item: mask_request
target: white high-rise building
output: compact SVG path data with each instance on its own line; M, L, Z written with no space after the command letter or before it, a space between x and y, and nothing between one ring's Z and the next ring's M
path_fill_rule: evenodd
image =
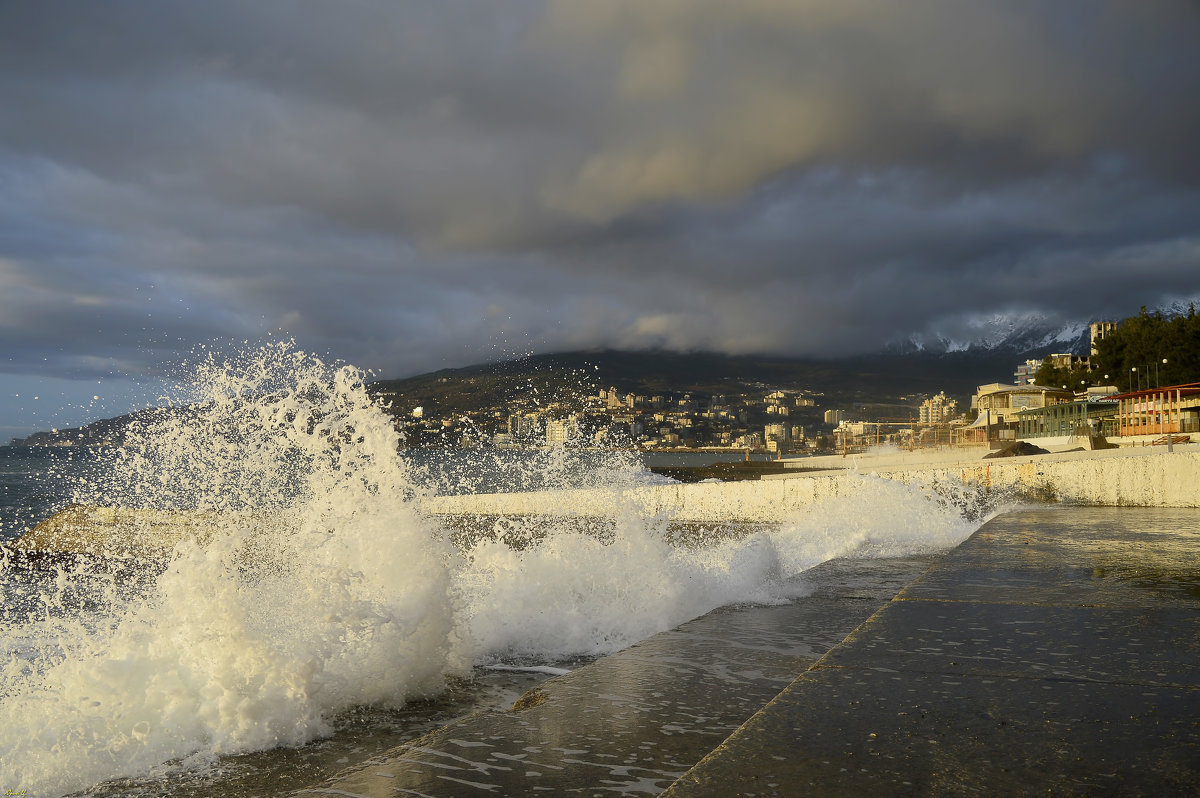
M764 440L769 441L773 440L781 443L785 443L790 440L789 431L787 426L783 424L767 424L764 428Z
M943 391L937 395L926 399L920 407L920 424L934 424L948 421L957 414L957 402L947 397Z

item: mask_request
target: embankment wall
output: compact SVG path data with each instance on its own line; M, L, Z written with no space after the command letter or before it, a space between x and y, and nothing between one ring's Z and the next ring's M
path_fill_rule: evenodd
M1200 447L1172 452L1149 450L1111 450L933 464L888 462L872 469L860 460L855 470L773 475L757 481L639 486L615 492L603 489L441 497L429 501L428 510L441 514L607 516L624 511L682 521L724 521L781 522L803 506L861 491L864 480L870 477L935 485L972 485L1038 499L1101 506L1200 507Z

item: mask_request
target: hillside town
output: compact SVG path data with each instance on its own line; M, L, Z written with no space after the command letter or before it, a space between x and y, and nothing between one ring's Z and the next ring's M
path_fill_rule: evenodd
M1091 356L1062 353L1015 364L1012 381L980 385L965 407L944 392L910 399L908 417L874 415L860 407L832 405L820 392L771 389L739 394L698 395L693 393L643 395L623 393L611 386L572 401L541 402L525 399L467 414L439 417L426 414L424 408L398 409L397 425L408 447L516 448L567 445L589 448L636 448L646 450L737 450L781 456L856 451L885 444L909 449L965 445L1000 445L1026 439L1093 439L1138 436L1159 437L1200 432L1200 384L1165 386L1159 379L1160 370L1150 364L1120 376L1089 372L1097 343L1117 328L1116 322L1103 321L1090 324ZM1088 375L1074 384L1038 384L1036 376L1044 366Z
M944 392L850 402L815 390L780 389L759 383L747 384L743 392L707 394L692 390L639 393L610 386L550 397L533 390L466 410L434 411L399 394L380 393L375 398L393 414L403 448L475 448L522 449L561 446L652 451L721 451L781 457L853 452L884 445L911 449L957 446L999 446L1032 439L1085 442L1116 438L1172 443L1174 438L1200 432L1200 383L1173 384L1166 378L1181 371L1167 358L1134 357L1137 365L1108 374L1094 365L1100 343L1119 329L1117 323L1104 321L1090 324L1090 354L1059 353L1016 363L1010 379L979 385L967 401ZM10 441L13 446L63 447L120 445L130 422L170 411L150 407L127 417L100 421L78 429L53 430ZM1196 315L1167 320L1144 314L1121 323L1192 324ZM1194 345L1185 342L1183 351L1194 357Z

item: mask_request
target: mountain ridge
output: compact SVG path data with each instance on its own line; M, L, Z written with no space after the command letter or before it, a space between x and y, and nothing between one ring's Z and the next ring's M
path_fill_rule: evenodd
M916 334L893 341L875 353L841 357L794 357L770 354L731 355L702 351L590 349L534 354L423 373L407 377L372 379L369 390L397 415L409 414L417 406L441 413L467 413L512 402L529 401L535 404L574 399L602 388L614 387L624 393L707 395L765 389L804 392L825 397L823 404L915 406L922 397L944 392L965 407L978 385L1010 381L1020 363L1062 351L1080 355L1089 352L1089 322L1055 323L1038 314L1013 315L997 314L972 321L966 335ZM133 413L67 430L40 432L13 442L58 445L111 440L118 429L138 414ZM1179 303L1163 310L1169 313L1183 312L1184 305Z

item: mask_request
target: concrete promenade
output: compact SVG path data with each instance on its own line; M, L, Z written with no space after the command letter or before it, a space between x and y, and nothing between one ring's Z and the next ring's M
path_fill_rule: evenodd
M1200 793L1200 511L1192 509L1060 507L1009 512L989 522L941 560L832 561L808 573L816 593L787 607L725 608L542 685L516 711L471 716L307 791L303 795L522 795L533 794L712 796L1023 795L1195 795Z
M993 520L911 585L772 701L667 791L667 796L1062 795L1200 795L1200 512L1158 509L1059 508L1011 513Z

